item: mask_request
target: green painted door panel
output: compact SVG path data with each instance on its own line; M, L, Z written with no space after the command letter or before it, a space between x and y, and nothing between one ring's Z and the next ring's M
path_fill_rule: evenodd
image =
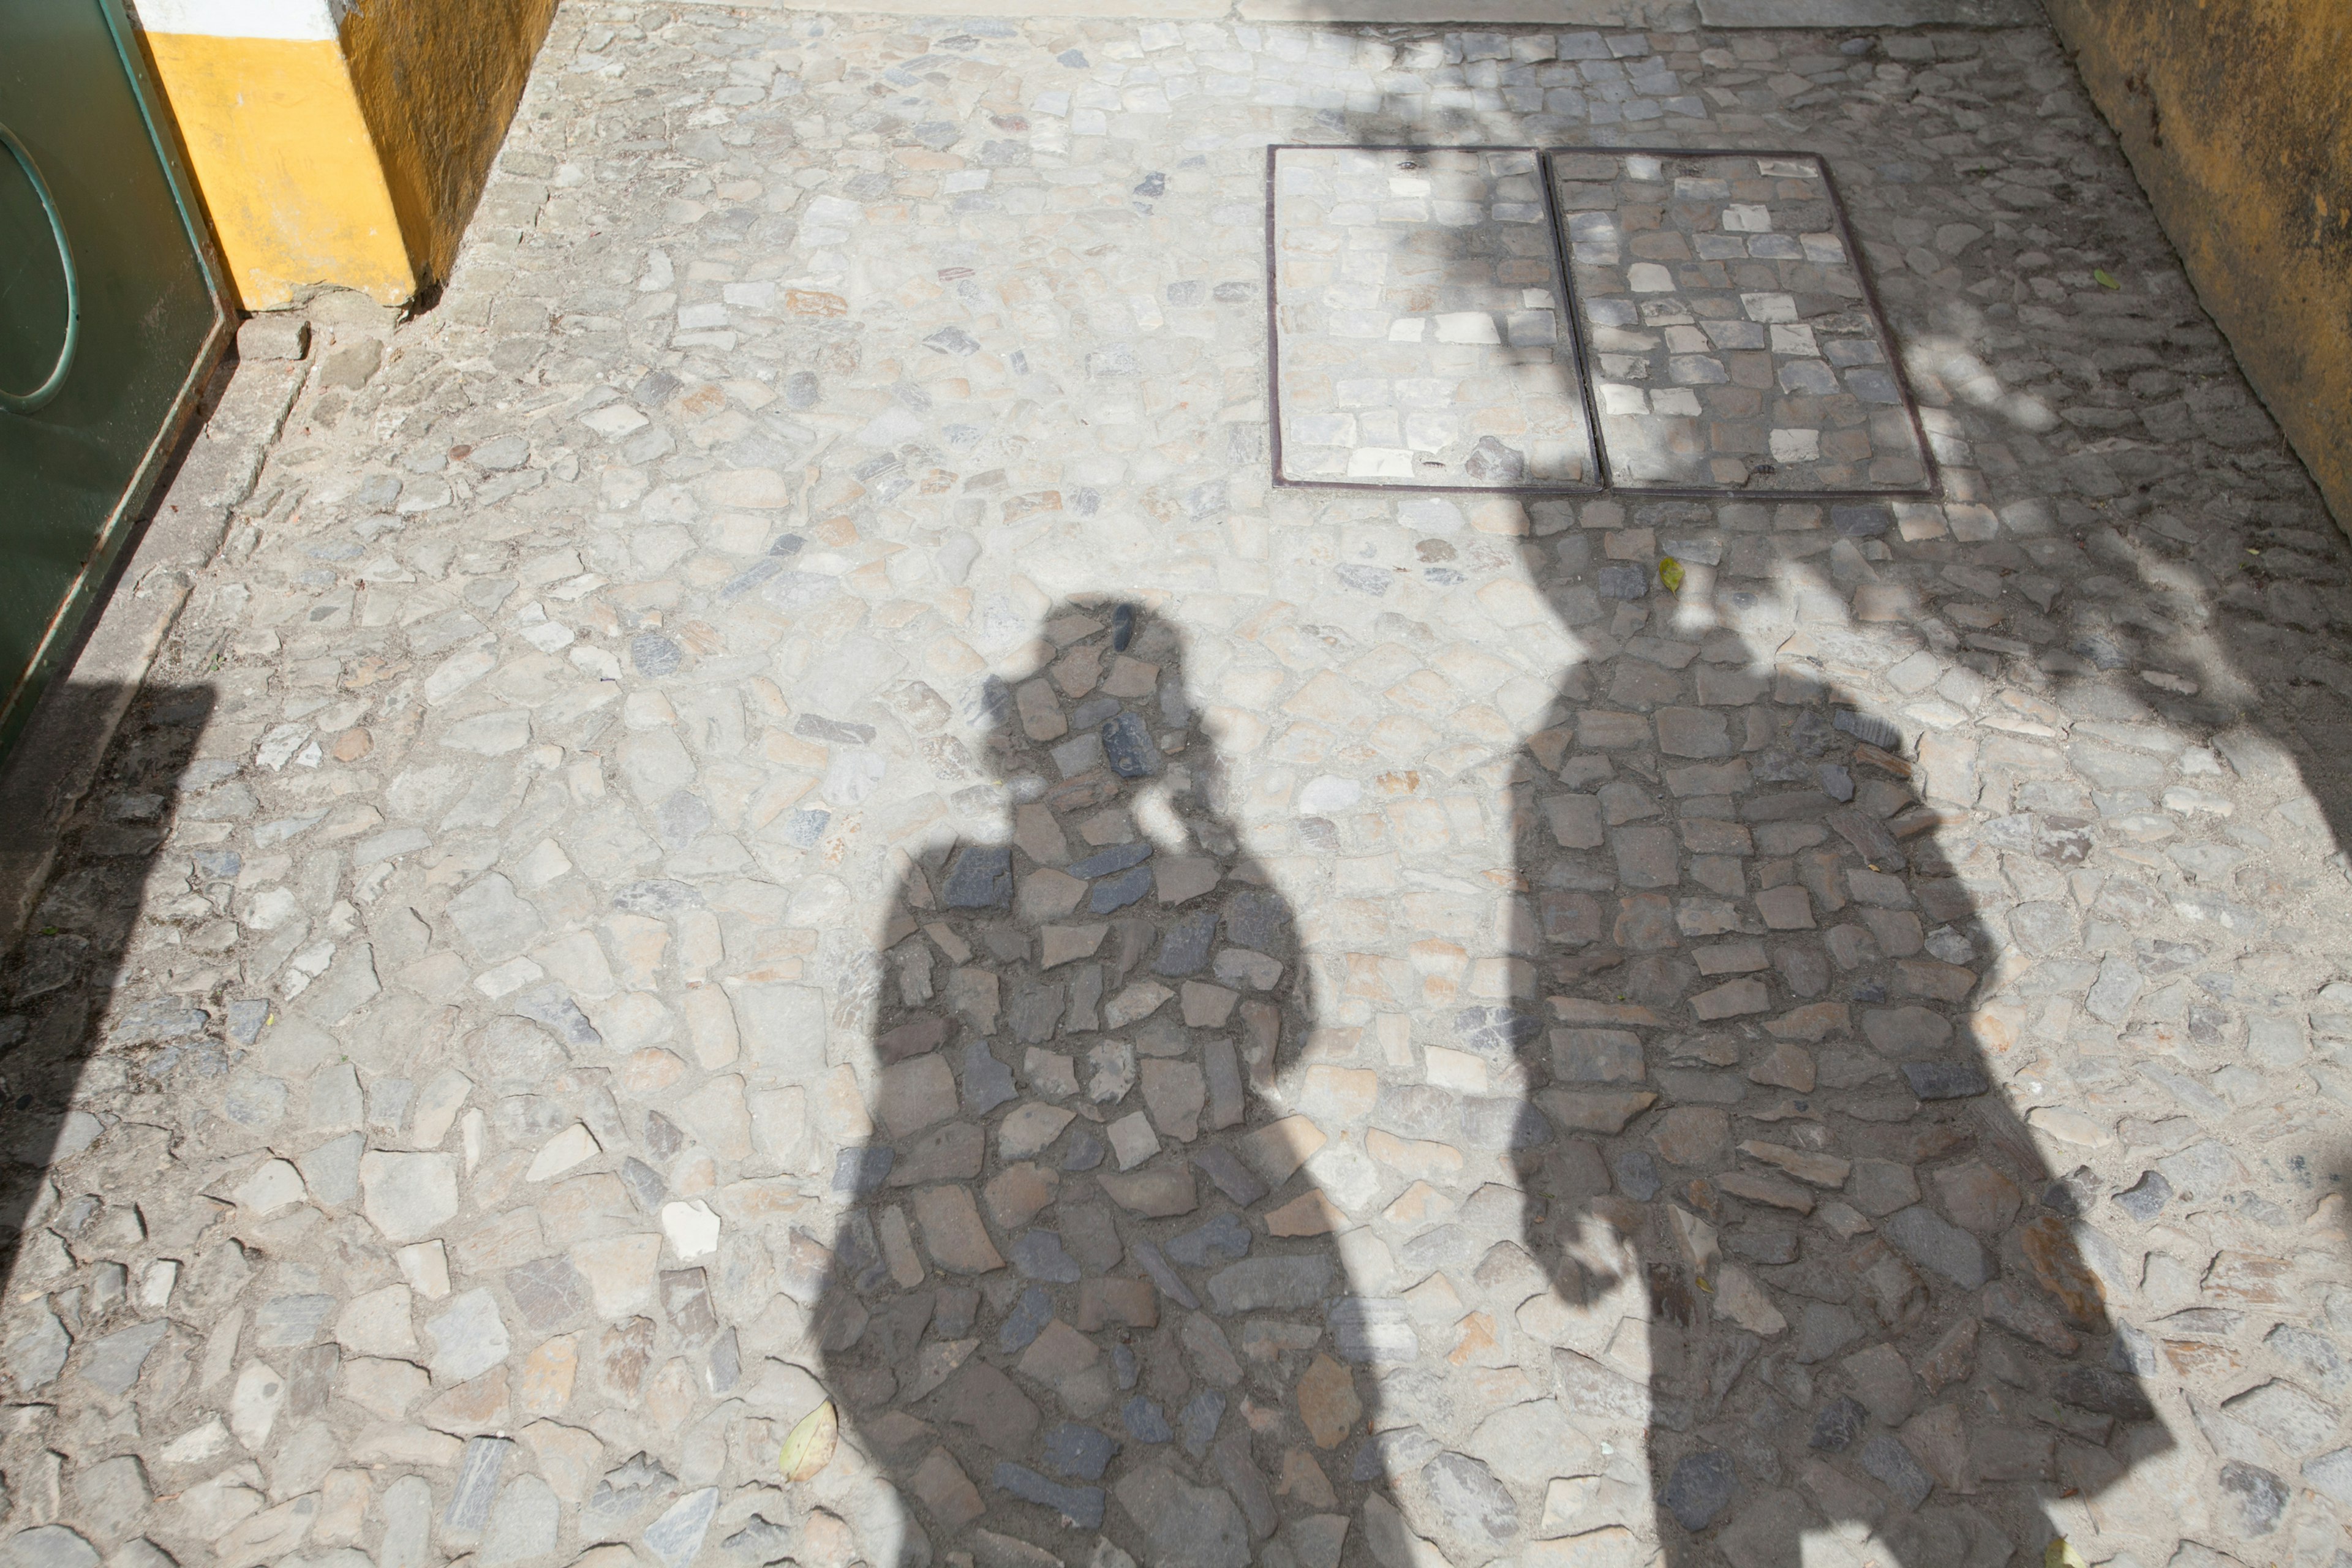
M46 681L69 651L232 331L234 318L220 268L121 0L0 0L0 752L16 738Z

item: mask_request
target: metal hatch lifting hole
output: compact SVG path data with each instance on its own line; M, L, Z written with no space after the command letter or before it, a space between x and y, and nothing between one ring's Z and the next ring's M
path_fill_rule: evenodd
M43 688L68 658L235 327L225 279L121 0L0 0L0 753L20 733Z

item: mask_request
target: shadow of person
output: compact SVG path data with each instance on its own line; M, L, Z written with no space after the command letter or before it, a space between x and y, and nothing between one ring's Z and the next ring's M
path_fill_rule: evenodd
M1076 1555L1236 1568L1254 1561L1333 1568L1367 1523L1391 1551L1411 1547L1376 1464L1361 1462L1371 1384L1358 1364L1409 1356L1410 1328L1352 1295L1333 1230L1343 1223L1307 1165L1326 1137L1307 1116L1284 1113L1275 1087L1314 1028L1288 908L1224 820L1219 757L1185 694L1178 631L1125 604L1066 602L1045 619L1033 670L1011 682L991 677L978 699L987 761L1012 803L1002 840L950 844L917 859L887 904L883 991L875 1023L871 1139L843 1152L834 1185L846 1202L816 1323L825 1381L862 1448L898 1479L936 1544L997 1563Z
M1550 1343L1561 1397L1600 1445L1590 1474L1553 1481L1543 1531L1628 1561L1752 1565L1862 1562L1999 1565L2064 1531L2045 1506L2076 1510L2170 1441L2140 1384L2150 1344L2110 1320L2106 1300L2129 1287L2119 1255L2084 1222L2091 1186L2048 1168L2001 1096L1980 1043L2009 1044L1990 982L1998 943L1979 924L1965 882L1948 858L1892 726L1856 710L1807 658L1834 658L1843 629L1795 629L1772 591L1665 594L1654 552L1641 567L1595 566L1603 538L1577 531L1526 546L1537 585L1590 654L1566 676L1553 720L1522 752L1518 951L1537 961L1544 1014L1516 1027L1527 1080L1565 1142L1524 1163L1530 1252L1548 1262L1557 1289L1519 1316ZM1697 534L1723 523L1710 508L1643 508ZM2081 846L2056 837L2032 851L2064 865ZM1639 539L1629 531L1606 540L1614 559Z

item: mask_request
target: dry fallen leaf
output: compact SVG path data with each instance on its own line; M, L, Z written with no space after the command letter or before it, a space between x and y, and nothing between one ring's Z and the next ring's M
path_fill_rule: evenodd
M794 1426L782 1446L778 1465L787 1481L807 1481L822 1472L832 1460L837 1446L838 1422L835 1405L829 1401L819 1405Z
M2045 1550L2043 1563L2044 1568L2088 1568L2083 1555L2062 1536L2051 1540Z
M1664 556L1661 560L1658 571L1660 581L1669 593L1677 593L1685 579L1685 571L1680 563L1672 556Z

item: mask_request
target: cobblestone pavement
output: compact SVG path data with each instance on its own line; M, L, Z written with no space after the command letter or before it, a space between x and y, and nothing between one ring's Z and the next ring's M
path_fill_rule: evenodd
M1277 400L1283 478L1306 481L1397 480L1429 487L1598 489L1600 476L1577 375L1573 335L1561 322L1562 294L1533 151L1283 149L1275 153Z
M1580 154L1557 165L1560 207L1568 215L1580 302L1594 343L1596 392L1607 410L1601 423L1619 482L1783 490L1923 490L1929 478L1918 431L1908 419L1818 159L1717 157L1669 161L1655 155ZM1771 414L1759 424L1767 395L1778 392Z
M0 1012L16 1250L5 1312L6 1553L17 1564L1968 1564L2037 1562L2052 1537L2125 1568L2344 1562L2352 1291L2340 1184L2352 1071L2343 544L2207 322L2046 34L1706 33L1662 8L1646 29L1573 33L826 18L576 3L563 11L446 294L411 321L320 300L309 385L70 837ZM1829 160L1924 413L1942 501L1581 499L1274 488L1267 436L1266 144L1797 148ZM1515 405L1484 384L1465 390L1466 455Z

